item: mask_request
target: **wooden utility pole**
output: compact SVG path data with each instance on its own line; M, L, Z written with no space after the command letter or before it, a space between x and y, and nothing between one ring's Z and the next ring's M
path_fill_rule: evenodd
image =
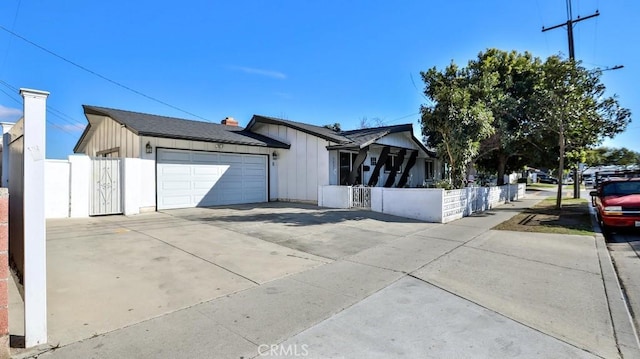
M581 21L596 17L601 14L597 11L593 14L583 17L578 16L576 19L573 19L571 0L566 0L567 12L567 19L566 23L559 24L548 28L543 27L541 32L544 32L566 26L567 30L568 39L569 57L572 62L575 62L575 53L573 31L573 25ZM580 198L580 185L578 175L577 163L573 171L574 187L574 198ZM560 187L558 196L560 196L561 190L563 173L561 171L558 175L559 187ZM563 166L561 166L559 170L563 171ZM563 157L565 153L561 153L561 156ZM561 164L563 163L563 159L561 158ZM561 138L564 136L561 132Z

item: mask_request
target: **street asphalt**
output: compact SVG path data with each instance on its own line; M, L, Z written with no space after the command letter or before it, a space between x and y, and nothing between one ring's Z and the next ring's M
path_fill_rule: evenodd
M332 210L303 205L276 203L261 206L176 210L130 217L108 217L48 222L50 345L26 350L13 350L14 357L65 358L250 358L272 357L340 358L640 358L637 334L603 237L497 231L490 229L539 201L544 194L528 193L528 198L446 224L429 224L366 211ZM12 334L20 335L19 315L13 312L10 319ZM640 258L629 256L629 270L640 275Z

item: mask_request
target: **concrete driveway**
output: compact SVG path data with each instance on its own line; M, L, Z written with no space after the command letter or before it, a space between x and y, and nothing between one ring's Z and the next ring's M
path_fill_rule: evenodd
M221 208L199 208L150 213L133 216L108 216L83 219L57 219L47 221L47 232L49 343L64 345L221 297L319 266L383 243L391 242L401 235L426 228L433 225L387 216L380 218L370 212L323 209L309 205L273 203L261 205L244 205ZM20 296L14 284L11 289L10 329L12 335L23 336L22 305Z
M312 358L361 357L541 357L610 358L639 356L636 338L602 238L496 231L491 228L540 200L534 199L516 202L444 225L424 223L365 211L320 209L314 206L281 203L223 208L173 210L130 217L107 217L49 222L49 309L50 343L65 346L40 356L44 358L113 357L161 358L263 357L265 347L308 349Z

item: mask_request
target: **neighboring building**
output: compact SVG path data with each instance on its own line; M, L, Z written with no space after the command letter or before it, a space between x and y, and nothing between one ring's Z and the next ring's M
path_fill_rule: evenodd
M85 105L84 111L89 123L74 149L75 153L83 153L91 157L114 157L137 158L154 162L155 172L155 187L156 209L180 208L274 201L293 201L317 203L318 185L360 185L394 187L416 187L441 176L440 167L433 154L414 136L411 124L337 132L323 127L276 118L254 115L246 128L241 128L235 120L228 118L216 124Z
M4 134L5 134L16 124L14 123L4 122L0 122L0 126L2 131L2 136L0 136L0 172L1 176L0 183L0 187L8 187L8 167L2 165L8 163L8 157L4 154L3 149Z

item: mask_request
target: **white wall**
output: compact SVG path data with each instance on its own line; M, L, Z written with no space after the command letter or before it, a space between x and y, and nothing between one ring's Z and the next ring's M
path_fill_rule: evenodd
M155 160L143 159L139 159L140 172L139 179L139 212L154 211L156 210L156 187L155 183L156 179L156 164Z
M90 195L92 175L91 172L91 158L85 155L69 155L70 171L70 217L77 218L88 217L90 210Z
M443 189L407 188L377 188L378 191L372 192L372 210L376 211L381 208L380 212L393 215L429 222L434 222L438 223L442 221L442 207ZM375 208L373 202L377 202Z
M309 134L282 125L266 124L260 124L251 130L291 145L291 149L277 149L278 157L277 161L271 161L272 177L271 181L276 183L277 187L271 191L271 200L290 201L301 201L318 202L318 187L331 184L330 175L330 160L332 168L335 162L329 158L329 152L326 148L331 142Z
M527 184L514 184L498 187L470 187L462 189L446 191L442 189L418 188L393 188L375 187L369 188L371 192L371 210L377 212L429 222L446 223L474 213L484 211L511 200L517 200L524 197ZM351 186L320 186L318 190L320 200L318 205L333 208L351 208Z
M335 208L350 208L351 198L351 186L339 186L327 185L325 186L318 186L318 206L322 207Z
M46 160L45 163L45 218L62 218L69 217L70 201L70 162L62 160Z
M411 149L418 149L418 147L411 137L411 134L407 132L399 132L391 134L385 136L376 141L376 144L380 144Z

